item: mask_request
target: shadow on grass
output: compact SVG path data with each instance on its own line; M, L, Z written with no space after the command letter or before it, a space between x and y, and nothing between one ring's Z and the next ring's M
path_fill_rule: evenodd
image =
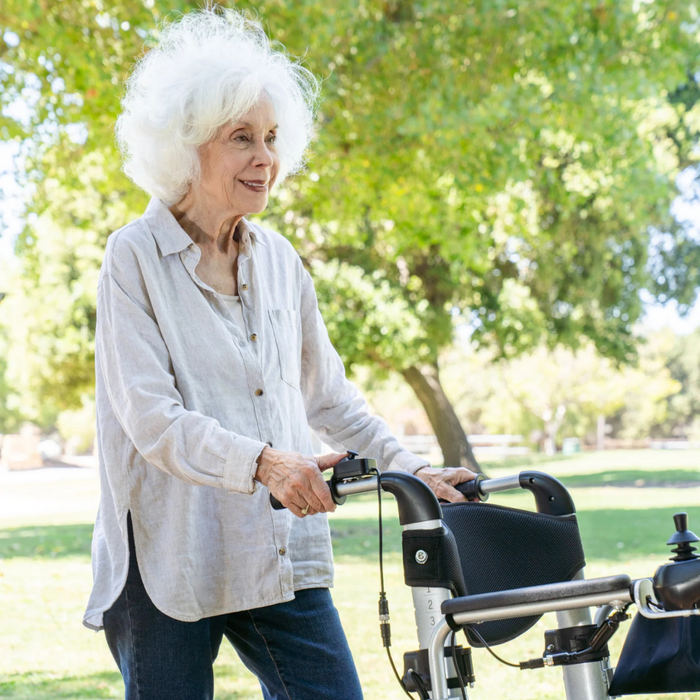
M121 675L117 672L102 672L77 676L59 676L56 672L31 672L11 674L0 674L0 697L15 700L98 700L124 697L124 687ZM215 670L216 700L250 700L261 697L257 680L242 665L235 667L231 665L216 663Z
M120 674L116 672L103 672L79 676L65 676L57 677L56 673L36 672L29 672L18 674L6 674L0 675L0 697L18 700L88 699L119 698L123 697L124 688Z
M663 488L700 486L700 471L689 469L666 469L658 472L647 470L626 470L614 470L561 477L558 478L567 488L586 487L636 487L643 488L658 487Z
M27 526L0 530L0 558L7 559L24 557L29 558L55 558L80 555L89 557L93 527L90 523L52 526ZM357 519L334 518L331 525L334 550L336 555L344 555L376 557L378 537L377 518ZM399 518L389 516L384 516L384 543L386 552L401 552Z
M89 556L90 552L93 528L93 524L71 524L52 526L29 526L4 529L0 530L0 557L5 559L21 557L42 558L51 558L80 555Z
M578 512L578 520L587 560L620 561L643 556L659 556L659 566L672 556L671 549L665 543L675 530L672 515L678 511L688 512L690 529L700 533L700 507L686 508L674 508L664 507L635 510L619 510L609 509Z
M346 556L365 557L376 561L378 554L378 522L376 518L358 519L345 519L335 517L330 524L334 556ZM385 553L401 552L401 528L397 517L391 517L383 516L383 524L384 536L383 547Z
M618 561L640 556L657 555L662 560L669 556L665 543L674 530L672 515L682 509L689 513L689 528L700 533L700 508L679 508L665 507L628 510L608 509L578 512L578 519L587 559ZM92 524L67 525L13 528L0 530L0 557L9 559L15 557L50 558L81 555L89 557L92 532ZM376 518L335 518L330 522L335 557L350 556L376 560L378 548L378 527ZM384 549L386 553L401 553L401 529L396 516L384 516ZM589 485L582 481L581 486Z
M578 453L571 455L563 455L561 452L554 455L545 455L541 453L534 453L527 455L522 455L493 460L484 460L480 461L480 465L485 473L495 470L503 471L507 470L516 473L523 470L542 470L546 471L546 464L554 462L573 461L583 458L584 453Z
M616 562L638 557L657 556L661 565L672 553L665 543L674 531L673 514L681 510L688 512L690 528L700 533L700 508L674 508L664 507L633 510L606 509L578 512L578 519L587 561L598 560ZM334 553L336 557L348 556L359 557L372 561L377 558L377 522L375 518L359 519L344 519L336 518L331 525ZM384 529L384 550L388 553L401 553L401 531L398 518L385 518Z

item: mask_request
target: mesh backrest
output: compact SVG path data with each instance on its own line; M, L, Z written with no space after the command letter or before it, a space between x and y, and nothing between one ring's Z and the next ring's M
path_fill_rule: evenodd
M585 565L585 558L575 515L553 516L482 503L443 504L443 519L456 537L467 593L472 595L572 580ZM534 625L541 616L487 622L479 625L478 631L490 645L500 644L515 638ZM471 646L481 646L477 639L468 634Z

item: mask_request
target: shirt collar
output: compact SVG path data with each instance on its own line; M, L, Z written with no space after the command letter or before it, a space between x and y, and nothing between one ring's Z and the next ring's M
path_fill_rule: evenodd
M163 256L178 253L188 248L194 243L185 230L181 227L165 203L157 197L152 197L142 217L148 225ZM243 218L239 224L243 239L247 235L253 243L260 243L266 245L263 239L255 230L249 221Z

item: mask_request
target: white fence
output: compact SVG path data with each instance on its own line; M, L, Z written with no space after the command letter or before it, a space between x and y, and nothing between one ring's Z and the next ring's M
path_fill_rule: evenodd
M700 449L700 442L696 441L683 440L679 439L671 439L667 440L651 440L648 446L652 449L675 450L696 449Z
M481 458L497 459L506 457L530 454L530 448L521 444L525 438L521 435L503 435L467 435L468 439L476 457ZM431 461L441 461L441 451L435 435L405 435L398 438L402 446L416 454L428 457L435 456Z

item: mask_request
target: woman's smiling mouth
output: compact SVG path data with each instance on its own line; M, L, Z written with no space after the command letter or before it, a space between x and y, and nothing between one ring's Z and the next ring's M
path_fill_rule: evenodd
M252 191L260 193L268 191L267 181L248 181L240 180L245 187Z

